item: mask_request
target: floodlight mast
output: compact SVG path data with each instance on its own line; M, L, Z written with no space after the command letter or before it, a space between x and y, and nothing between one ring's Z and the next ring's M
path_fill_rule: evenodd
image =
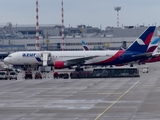
M121 9L122 8L118 6L113 8L115 9L113 10L117 11L117 27L119 27L119 12Z
M36 0L36 42L35 47L36 45L36 51L39 51L40 49L39 35L39 22L38 9L38 0Z
M64 29L64 11L63 4L63 0L61 1L62 11L62 44L61 42L62 46L61 44L62 49L60 50L64 51L65 49L65 43L64 36L65 38Z

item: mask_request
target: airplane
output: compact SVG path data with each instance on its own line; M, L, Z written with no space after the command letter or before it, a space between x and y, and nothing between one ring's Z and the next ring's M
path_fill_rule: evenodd
M151 42L153 43L151 47L149 47L151 48L147 50L149 51L153 51L154 49L154 51L151 57L148 58L143 60L143 59L138 62L141 63L149 63L156 62L160 62L160 47L158 45L159 40L160 42L160 38L155 38L155 41ZM154 43L155 43L155 44L154 45Z
M159 45L160 37L160 32L158 29L157 32L158 37L156 38L152 41L151 42L148 48L147 52L153 52L151 57L150 57L146 59L139 60L139 64L141 64L142 62L142 64L146 63L159 62L160 60L160 49Z
M141 59L143 60L137 61L137 62L139 65L142 64L153 62L157 62L160 61L160 52L157 56L157 49L159 49L158 46L158 42L160 41L160 37L156 37L158 38L154 38L151 42L148 47L147 52L153 52L152 57L145 59ZM82 44L84 51L88 51L89 49L89 48L84 40L82 40ZM118 64L115 66L122 66L125 64ZM132 64L136 63L136 62L133 62Z
M151 41L155 28L155 26L150 26L125 50L117 50L97 51L50 51L25 51L15 52L11 54L8 55L4 60L4 62L10 64L14 66L22 66L27 63L28 64L36 64L42 66L43 64L43 54L47 52L48 53L50 54L50 59L47 63L47 65L52 66L54 66L54 69L59 69L68 68L76 65L77 66L75 70L77 71L82 70L81 67L82 66L88 66L94 65L98 66L103 65L101 66L110 65L114 65L127 63L151 57L152 56L152 52L147 52L148 47Z
M154 38L149 45L147 51L145 52L149 53L153 53L151 54L153 55L147 58L142 59L140 60L127 63L123 64L118 64L115 66L122 66L130 64L137 64L138 62L138 66L139 65L147 63L156 62L160 61L160 52L159 54L160 51L158 46L159 40L160 42L160 37L156 38Z
M149 59L145 60L145 64L146 63L159 62L160 62L160 54L156 55L152 57Z

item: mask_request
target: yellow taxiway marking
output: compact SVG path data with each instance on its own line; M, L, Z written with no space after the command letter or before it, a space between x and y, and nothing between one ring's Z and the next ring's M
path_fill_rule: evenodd
M94 119L97 120L107 111L117 102L127 93L140 82L138 81L132 86L124 93L114 102L107 108L99 115L98 116L98 117Z
M114 93L97 93L100 94L122 94L122 92L116 92Z

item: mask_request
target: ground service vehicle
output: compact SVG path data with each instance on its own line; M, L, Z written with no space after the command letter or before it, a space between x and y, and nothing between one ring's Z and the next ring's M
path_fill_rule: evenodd
M143 73L148 73L149 71L147 66L146 66L142 68Z
M11 71L9 75L9 79L11 80L12 79L16 79L17 81L17 73L12 71Z
M42 76L40 72L36 72L35 75L35 79L42 79Z
M69 78L69 74L67 73L61 73L57 76L59 76L59 78L68 79Z
M25 73L25 79L29 79L27 78L32 79L32 71L28 70L26 70Z
M71 78L108 78L123 77L140 77L138 68L136 67L117 67L115 68L105 68L95 69L92 71L86 71L76 72L72 72Z
M0 79L3 79L7 80L8 78L8 73L5 71L0 71Z
M138 68L136 67L116 67L114 68L110 68L98 69L94 69L93 72L93 76L99 78L100 77L104 78L102 77L140 77Z

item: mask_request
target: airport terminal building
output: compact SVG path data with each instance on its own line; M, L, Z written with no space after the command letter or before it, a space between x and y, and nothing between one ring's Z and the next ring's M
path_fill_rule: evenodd
M79 25L76 27L65 27L64 32L65 36L64 41L65 39L65 50L69 51L74 50L83 50L82 44L82 40L86 41L87 44L91 50L98 50L113 49L119 47L124 43L128 46L149 26L140 25L142 26L135 26L113 27L108 26L103 30L99 29L101 28L83 25ZM35 50L36 36L36 30L35 25L12 25L12 23L7 23L7 25L1 26L0 27L0 51L4 52L13 51L20 51L29 50L27 51ZM44 24L46 25L40 25L39 30L40 38L39 36L40 45L40 49L43 50L50 50L57 51L61 50L62 46L61 47L62 39L62 34L61 29L62 29L61 25L50 25ZM157 36L157 32L155 32L153 36L155 37ZM160 27L157 27L155 31L160 29Z

